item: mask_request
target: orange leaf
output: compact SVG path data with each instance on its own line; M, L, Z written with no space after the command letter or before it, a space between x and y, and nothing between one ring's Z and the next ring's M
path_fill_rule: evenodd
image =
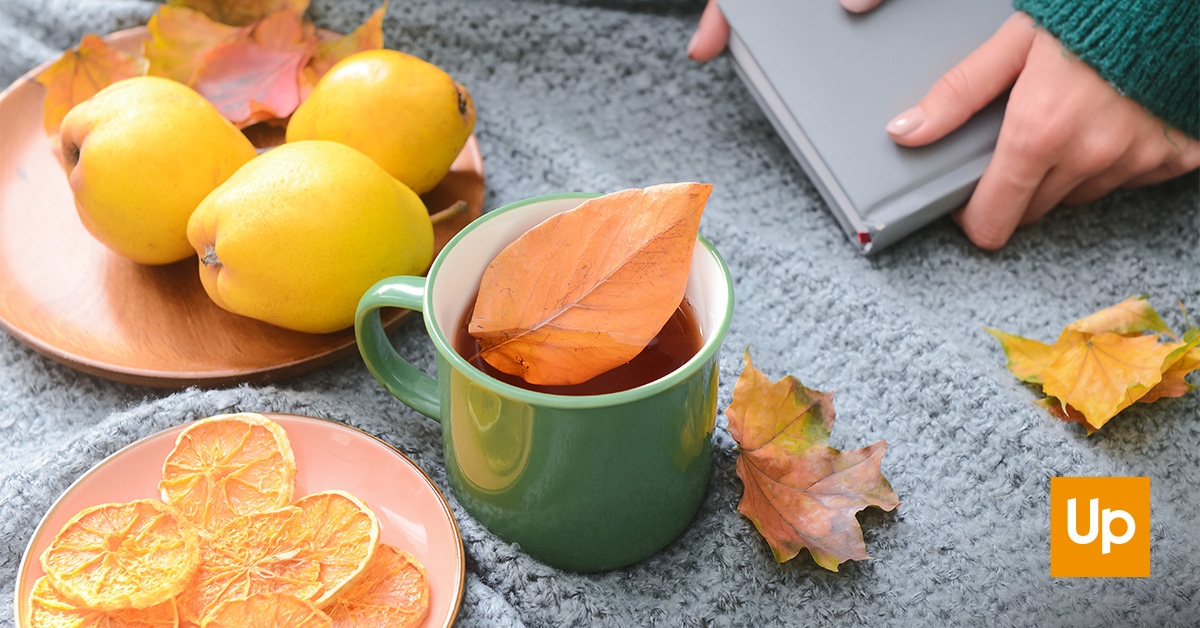
M35 80L45 86L47 92L44 102L44 129L48 135L57 136L62 120L71 108L87 99L108 85L127 78L143 75L148 64L144 58L118 51L110 47L99 37L93 34L84 35L78 47L67 51L56 61L40 73Z
M290 116L300 102L298 79L302 69L316 48L315 28L290 9L272 14L239 37L219 44L203 55L202 63L194 75L194 88L218 108L225 116L240 127L275 118Z
M1200 367L1200 329L1189 327L1182 341L1160 343L1161 336L1176 337L1145 298L1134 297L1073 322L1064 329L1055 345L1049 345L996 330L986 329L1001 342L1008 359L1008 368L1022 381L1041 384L1047 398L1036 402L1057 418L1084 424L1090 434L1099 429L1116 414L1136 402L1150 403L1160 398L1181 396L1196 387L1186 381L1185 376Z
M1065 330L1054 345L1047 345L1035 340L1025 338L994 329L986 328L984 329L999 341L1008 359L1007 367L1019 380L1029 383L1043 384L1045 372L1063 353L1084 341L1086 336L1082 333Z
M1164 361L1175 347L1158 342L1157 336L1126 337L1116 333L1103 333L1091 337L1085 342L1066 351L1045 373L1044 392L1079 410L1093 427L1100 428L1119 411L1142 396L1161 381Z
M1147 330L1174 336L1145 297L1145 296L1129 298L1116 305L1097 312L1072 323L1065 329L1093 335L1107 333L1124 334L1136 334Z
M807 389L794 377L788 376L774 383L762 372L753 367L747 350L744 357L746 365L735 386L733 399L726 411L729 431L744 453L752 453L767 458L782 459L789 455L802 453L815 446L825 446L834 421L833 394Z
M1187 343L1179 343L1178 347L1164 360L1164 368L1161 381L1137 401L1150 403L1164 397L1179 397L1197 387L1186 381L1185 376L1189 373L1200 368L1200 336L1197 336ZM1178 357L1171 357L1178 353Z
M731 434L741 449L735 466L745 488L738 510L753 522L769 544L777 561L785 563L806 547L818 565L835 572L842 561L868 559L856 513L870 505L892 511L900 502L882 474L880 464L888 444L883 441L845 453L826 445L834 419L832 394L807 389L791 375L774 384L752 365L747 350L744 369L735 386L732 401L725 412Z
M231 26L214 21L201 12L180 6L162 5L150 19L147 25L150 36L143 44L143 52L149 61L149 74L170 79L190 86L206 52L219 44L244 34L248 29Z
M309 0L169 0L170 5L189 8L202 12L214 21L227 25L238 26L249 25L279 11L286 10L302 16L309 6Z
M667 322L683 298L701 215L712 185L683 183L622 191L586 201L577 208L550 218L511 243L494 259L484 273L469 332L480 341L482 357L495 368L537 385L567 385L580 383L633 359Z
M350 34L330 39L323 39L318 45L315 53L303 71L301 77L301 98L304 99L323 75L340 60L357 52L383 48L383 36L382 23L388 4L385 0L382 6L378 9L361 25Z

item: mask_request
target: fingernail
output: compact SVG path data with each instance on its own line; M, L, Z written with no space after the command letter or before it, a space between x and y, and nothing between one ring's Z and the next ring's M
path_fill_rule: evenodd
M889 134L897 136L904 136L913 132L921 126L925 119L925 115L922 109L918 107L913 107L900 114L887 124L886 130Z
M686 53L688 57L694 59L693 53L698 44L699 36L699 30L693 34L686 49Z

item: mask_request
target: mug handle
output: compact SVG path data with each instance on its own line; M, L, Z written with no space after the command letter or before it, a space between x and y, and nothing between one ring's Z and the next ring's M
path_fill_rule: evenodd
M396 276L379 281L360 299L355 318L355 332L358 348L370 372L390 393L415 410L430 418L440 422L440 408L438 386L435 380L414 367L398 354L388 338L382 324L379 309L383 307L398 307L419 312L423 311L423 300L426 289L426 278L414 276Z

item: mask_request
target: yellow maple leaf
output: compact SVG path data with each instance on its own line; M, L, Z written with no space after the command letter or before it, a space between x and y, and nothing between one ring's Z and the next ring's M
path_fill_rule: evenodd
M1049 345L1030 339L989 328L984 329L999 341L1008 359L1007 368L1020 380L1029 383L1043 384L1044 374L1062 354L1086 340L1087 334L1065 330L1054 345Z
M1091 335L1106 333L1126 334L1137 334L1148 331L1174 336L1144 295L1139 297L1131 297L1116 305L1106 308L1076 321L1067 326L1066 330L1075 331Z
M1168 356L1164 362L1164 368L1161 381L1137 401L1150 403L1164 397L1179 397L1197 387L1186 381L1185 376L1189 373L1200 368L1200 342L1200 334L1186 343L1172 343L1176 347Z
M1161 381L1164 361L1174 348L1167 344L1160 344L1156 336L1149 335L1130 337L1114 333L1102 333L1094 336L1064 352L1045 373L1043 391L1080 411L1094 428L1100 428L1119 411L1135 401Z
M69 110L109 85L123 79L146 74L147 59L113 49L97 35L89 34L84 36L76 48L64 52L60 58L36 76L35 80L46 88L47 92L43 106L43 122L46 133L54 138L58 136L61 122Z
M1040 385L1048 397L1036 403L1061 420L1082 423L1091 434L1121 411L1136 402L1149 403L1164 397L1178 397L1196 387L1185 380L1187 374L1200 368L1200 329L1189 326L1181 342L1160 317L1144 296L1133 297L1075 321L1065 328L1054 345L1049 345L994 329L984 328L1000 342L1008 360L1006 366L1021 381Z

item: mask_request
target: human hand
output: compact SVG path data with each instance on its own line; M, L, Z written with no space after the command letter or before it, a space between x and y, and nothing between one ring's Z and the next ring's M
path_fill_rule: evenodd
M1164 181L1200 167L1200 145L1115 89L1086 64L1068 53L1059 41L1023 13L1016 13L987 41L942 77L916 106L900 114L886 127L893 140L905 146L925 145L945 136L1011 86L1008 103L992 160L965 207L952 215L970 240L984 249L998 249L1006 243L1018 226L1036 221L1059 204L1074 205L1089 203L1119 187L1131 188Z
M696 30L691 38L687 47L687 54L692 60L703 63L713 59L725 49L729 36L730 28L719 8L716 0L709 0L702 14Z
M687 53L690 58L701 63L706 62L714 58L724 50L728 41L730 29L717 5L717 0L709 0L699 22L698 26L687 47ZM839 0L844 8L849 11L859 13L868 11L878 5L883 0Z

